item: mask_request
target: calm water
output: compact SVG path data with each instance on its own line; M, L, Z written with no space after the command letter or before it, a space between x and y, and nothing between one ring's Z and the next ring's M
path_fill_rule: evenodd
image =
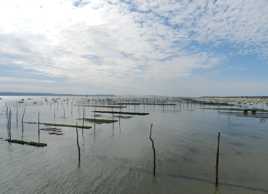
M39 148L8 143L0 139L0 154L1 158L0 169L0 193L23 193L27 194L36 193L107 193L156 194L160 193L167 194L212 194L216 193L225 194L255 194L268 193L268 121L252 118L237 117L233 115L220 114L216 111L202 109L198 106L189 106L185 104L180 104L175 107L149 106L129 106L124 110L131 111L150 112L149 116L134 116L129 119L120 119L120 123L96 125L96 129L84 130L84 134L79 128L79 138L81 150L81 166L78 168L78 155L75 128L63 128L64 136L53 136L41 130L41 141L49 145L44 148ZM59 102L55 104L50 104L50 96L47 104L44 97L33 97L32 101L26 99L24 104L19 105L19 121L24 106L26 106L25 121L37 121L37 112L41 113L41 122L75 123L77 118L82 117L82 109L74 106L71 112L71 102ZM16 109L15 100L22 98L12 97L2 97L0 104L0 137L7 138L5 108L4 103L8 103L13 108L12 127L12 137L21 139L21 123L16 127ZM215 191L214 181L215 177L215 166L217 135L218 131L222 131L220 162L220 185L218 191ZM152 174L153 167L151 143L148 138L149 127L153 122L153 137L155 142L157 158L157 174L155 179ZM37 141L37 126L25 124L24 140ZM92 108L86 108L86 117L93 117ZM111 115L103 114L102 118L111 118ZM70 101L74 102L80 99L72 97ZM93 125L91 122L86 125ZM56 116L54 121L54 111Z

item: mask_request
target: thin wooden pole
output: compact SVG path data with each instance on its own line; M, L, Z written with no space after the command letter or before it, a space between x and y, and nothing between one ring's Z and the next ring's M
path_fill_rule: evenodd
M6 104L6 118L8 121L9 108Z
M153 154L153 174L155 178L156 175L156 152L155 148L154 141L152 138L152 130L153 124L151 124L150 127L150 131L149 138L152 144Z
M55 122L56 116L56 105L54 103L53 110L53 116Z
M112 122L112 136L116 135L115 134L114 126L114 122ZM112 113L112 120L114 120L114 113ZM114 112L113 109L112 107L112 112Z
M7 133L8 139L9 137L9 108L7 105L6 110L6 118L7 122L6 125Z
M71 103L71 116L73 116L73 100Z
M16 104L16 128L18 128L19 116L19 115L18 108L19 110L18 105L18 101Z
M95 123L96 119L95 121L96 117L96 111L95 113L96 109L96 106L94 109L94 131L93 129L94 137L96 135L95 131L96 133L96 121Z
M114 112L112 107L112 120L114 120ZM113 129L114 127L114 121L113 123Z
M78 152L78 166L80 169L80 150L79 139L78 132L77 123L76 126L76 140Z
M63 103L63 111L64 117L63 115L64 119L66 118L66 114L65 105Z
M8 127L9 135L8 133L9 139L10 141L12 138L11 130L12 124L12 112L10 108L9 113L8 123Z
M83 108L83 112L82 125L82 137L84 134L84 130L85 116L85 108Z
M120 106L119 117L119 128L121 124L121 110L122 108Z
M26 109L24 108L22 116L21 123L22 131L21 138L23 141L24 133L24 120Z
M216 161L216 177L215 184L217 188L219 184L219 160L220 146L220 142L221 134L222 133L218 132L217 144L217 148Z
M38 141L40 144L40 112L38 112Z

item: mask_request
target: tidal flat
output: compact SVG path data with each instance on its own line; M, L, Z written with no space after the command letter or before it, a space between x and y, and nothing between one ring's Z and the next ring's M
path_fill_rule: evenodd
M268 177L268 121L264 118L239 114L223 114L216 108L225 108L227 101L221 101L215 105L206 103L198 103L182 98L154 97L138 97L134 98L118 96L109 97L75 96L40 96L23 97L19 96L0 96L0 153L1 157L0 170L0 193L25 193L29 194L40 193L115 193L146 194L150 193L159 194L201 194L257 194L268 193L267 181ZM217 139L218 132L221 132L219 159L219 183L217 188L215 185ZM46 143L47 147L38 147L7 142L8 138L32 142ZM155 177L153 174L154 166L152 145L149 136L151 123L156 156L155 167ZM57 129L61 135L49 135L48 130ZM9 127L7 109L12 112ZM120 114L122 112L133 113L131 116ZM238 103L231 108L241 108ZM117 105L124 105L119 110ZM26 111L22 122L23 111ZM90 122L86 122L87 118L90 118ZM261 108L266 109L263 104ZM115 120L118 122L109 122Z

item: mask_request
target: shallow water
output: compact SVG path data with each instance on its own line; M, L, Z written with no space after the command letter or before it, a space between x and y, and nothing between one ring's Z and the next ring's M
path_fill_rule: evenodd
M195 105L179 104L176 108L157 106L129 106L124 110L131 111L150 112L149 116L134 116L129 119L120 119L120 123L96 125L95 129L85 130L79 129L79 139L81 150L81 163L79 169L75 128L63 128L64 136L53 136L41 130L41 141L49 145L44 148L39 148L23 145L10 144L0 139L0 153L1 157L0 170L0 193L108 193L122 193L145 194L149 193L211 194L217 193L222 194L251 194L268 193L268 168L267 164L268 158L268 123L262 119L237 117L233 115L224 115L212 110L205 110ZM77 118L81 118L83 110L75 106L71 115L71 102L62 102L50 105L44 101L45 97L32 97L32 100L25 100L24 104L18 107L20 119L23 108L26 103L26 110L25 121L37 121L37 113L40 112L42 122L50 122L75 124ZM16 106L14 102L22 97L2 97L0 104L0 137L7 138L5 108L4 103L6 102L13 107L12 137L21 139L21 124L16 125ZM215 179L215 167L217 136L218 131L222 132L220 158L220 185L217 192L214 185ZM156 177L153 177L153 156L151 144L148 138L150 123L153 123L153 137L156 148L157 164ZM25 124L24 140L37 141L37 126ZM93 117L92 108L85 108L87 117ZM75 102L79 97L70 97ZM104 118L112 118L108 113ZM99 111L105 108L98 108ZM93 125L91 122L86 125ZM34 100L38 104L33 104ZM54 109L56 118L54 119Z

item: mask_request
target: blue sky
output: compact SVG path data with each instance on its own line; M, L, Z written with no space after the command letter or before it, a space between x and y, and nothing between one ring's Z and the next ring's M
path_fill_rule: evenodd
M268 22L268 0L228 0L222 1L208 0L73 0L10 0L1 2L0 13L0 91L85 93L144 94L188 96L217 95L268 95Z

